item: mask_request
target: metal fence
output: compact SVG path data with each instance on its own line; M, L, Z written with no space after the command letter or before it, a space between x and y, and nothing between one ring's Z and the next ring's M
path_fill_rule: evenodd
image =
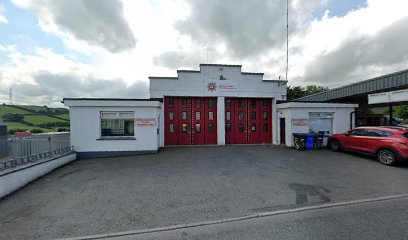
M6 169L15 167L34 162L41 160L47 159L72 152L73 150L72 146L70 146L70 133L47 133L45 134L33 134L29 136L18 136L14 135L8 138L6 150L8 152L5 154L1 154L4 156L0 160L0 171Z

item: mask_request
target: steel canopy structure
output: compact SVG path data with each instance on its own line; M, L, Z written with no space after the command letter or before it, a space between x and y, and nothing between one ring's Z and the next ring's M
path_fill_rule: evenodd
M363 106L368 104L368 94L378 93L382 92L406 89L408 88L408 69L402 71L396 72L378 77L332 89L327 91L311 95L296 99L293 101L310 102L317 102L358 103ZM392 105L399 105L397 103ZM389 106L387 104L383 106Z

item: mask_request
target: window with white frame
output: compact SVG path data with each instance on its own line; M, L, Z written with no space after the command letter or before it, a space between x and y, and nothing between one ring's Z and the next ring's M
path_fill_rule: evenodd
M334 113L326 112L309 112L309 132L313 133L332 134L333 132L333 123Z
M126 136L134 136L134 112L101 112L101 137L105 137Z

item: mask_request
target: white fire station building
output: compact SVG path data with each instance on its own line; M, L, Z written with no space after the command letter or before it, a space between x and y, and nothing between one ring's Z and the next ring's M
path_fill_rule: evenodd
M160 147L182 145L215 145L238 144L282 144L293 146L292 132L323 132L329 134L347 131L354 125L354 120L351 116L357 104L307 103L280 103L286 100L287 82L282 80L268 80L263 78L263 73L241 72L241 65L201 64L199 70L177 70L177 77L150 77L150 99L76 98L64 98L63 103L70 108L71 130L71 142L78 154L79 158L128 155L156 152Z

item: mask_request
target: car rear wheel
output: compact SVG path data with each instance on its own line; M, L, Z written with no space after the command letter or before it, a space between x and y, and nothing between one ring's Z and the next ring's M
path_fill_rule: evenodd
M377 154L377 158L382 164L389 165L395 165L397 160L397 156L396 155L392 150L386 149L381 149Z
M335 140L333 140L329 142L328 146L330 150L335 151L340 151L341 146L339 141Z

